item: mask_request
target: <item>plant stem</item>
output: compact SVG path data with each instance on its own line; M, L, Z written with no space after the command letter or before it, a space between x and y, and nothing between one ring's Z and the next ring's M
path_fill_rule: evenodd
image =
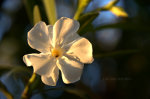
M30 79L29 80L29 81L25 87L25 88L21 96L21 99L29 99L31 97L30 88L36 77L36 75L37 74L33 73Z
M2 82L0 82L0 90L7 98L8 99L13 99L13 97L11 93L10 93Z

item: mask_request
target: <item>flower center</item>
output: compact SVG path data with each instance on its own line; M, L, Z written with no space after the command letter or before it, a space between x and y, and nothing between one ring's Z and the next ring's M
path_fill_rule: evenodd
M52 51L52 56L56 58L61 57L63 53L62 49L58 48L56 48L52 49L51 53Z

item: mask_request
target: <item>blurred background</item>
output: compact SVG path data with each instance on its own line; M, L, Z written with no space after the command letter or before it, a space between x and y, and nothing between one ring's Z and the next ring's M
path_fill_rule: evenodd
M115 5L122 7L127 13L129 17L119 17L115 15L109 11L101 11L97 17L92 21L92 31L87 31L82 35L91 41L93 45L94 62L88 65L86 64L83 72L81 80L73 84L65 85L62 81L60 76L56 87L52 87L44 85L38 76L35 82L35 85L31 99L150 99L150 33L150 0L121 0ZM22 59L23 55L35 52L37 52L29 47L27 43L27 33L33 26L33 6L38 4L43 22L44 20L48 25L48 20L41 0L0 0L0 99L6 99L2 89L5 85L5 89L13 95L14 99L20 99L21 94L31 75L33 70L25 65ZM78 0L56 0L56 5L57 17L58 19L63 16L66 17L73 18L77 7ZM92 0L83 12L86 13L91 11L97 8L102 7L110 2L112 0Z

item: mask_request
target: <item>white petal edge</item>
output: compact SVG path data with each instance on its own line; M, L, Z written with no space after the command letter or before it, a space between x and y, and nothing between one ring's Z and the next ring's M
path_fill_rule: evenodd
M70 47L68 51L65 53L75 58L80 60L80 62L85 63L92 63L94 59L93 58L93 52L92 45L86 38L80 37L80 39L79 39L73 43L72 42L72 46L71 44Z
M56 65L56 62L54 58L48 54L45 54L42 53L38 54L28 54L23 56L23 60L24 62L27 66L31 66L32 64L35 73L39 74L40 75L44 75L48 76L49 74L53 69Z
M76 81L80 80L80 79L84 65L84 64L74 59L70 59L64 56L57 61L57 65L61 72L62 76L62 78L63 82L67 84L76 82Z
M50 73L49 77L45 76L42 75L41 78L42 82L47 85L52 86L56 86L59 74L59 70L57 66L55 66L55 67L51 73Z
M47 25L43 22L41 21L37 23L28 33L28 43L30 47L44 53L44 52L48 52L49 50L49 44L50 46L49 39L49 34L50 30L53 30L51 29L50 28L48 32L48 28Z
M55 42L60 43L61 43L65 40L67 40L66 37L68 35L73 34L71 33L76 33L79 28L79 26L80 26L78 21L68 18L64 17L62 17L54 24L53 31L54 32L53 35L54 33L53 38L53 43L57 43Z

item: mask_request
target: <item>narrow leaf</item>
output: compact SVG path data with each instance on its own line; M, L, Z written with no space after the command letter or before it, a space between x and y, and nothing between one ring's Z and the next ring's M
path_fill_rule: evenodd
M8 71L18 73L20 72L23 72L30 73L30 69L27 68L23 66L10 66L4 65L0 65L0 77L3 73L10 72Z
M57 19L56 8L55 4L55 0L43 0L43 2L46 12L48 18L49 24L53 25L56 21Z
M120 1L118 0L113 0L111 1L106 5L102 8L104 9L108 9L107 10L114 6L115 5Z
M139 50L134 49L132 50L124 50L112 52L105 53L97 54L94 55L95 58L100 58L109 57L113 57L122 55L133 54L139 52Z
M111 1L106 5L100 8L98 8L90 12L104 11L106 11L110 9L120 1L118 0L113 0Z
M83 99L87 99L87 94L84 92L80 90L76 89L66 88L65 91L69 93L73 94L82 98Z
M97 12L95 13L88 13L81 16L79 20L81 26L79 30L78 31L79 34L82 35L85 33L90 31L91 29L92 31L92 24L93 20L100 14Z
M123 8L117 6L113 6L113 7L109 9L112 13L119 17L128 17L128 15L124 10Z
M33 21L33 7L35 3L35 1L33 0L23 0L24 5L29 19L32 24Z
M78 7L74 16L74 19L77 20L78 20L81 14L90 2L92 0L78 0Z
M83 91L78 89L63 87L65 88L61 87L59 88L52 88L38 91L34 92L33 94L43 93L49 91L60 90L67 91L65 92L70 93L80 97L83 99L87 99L87 95L88 97L87 93L86 93Z
M33 19L34 17L33 21L35 21L33 23L35 24L40 21L41 21L41 17L40 12L38 5L35 5L33 11Z
M135 23L130 21L125 22L127 21L123 22L122 22L110 24L104 25L97 27L94 29L95 31L109 28L117 28L125 30L130 30L140 32L138 31L146 32L150 32L149 25L142 24L139 22Z
M8 99L13 99L13 97L11 93L10 93L2 82L0 82L0 90L7 98Z

